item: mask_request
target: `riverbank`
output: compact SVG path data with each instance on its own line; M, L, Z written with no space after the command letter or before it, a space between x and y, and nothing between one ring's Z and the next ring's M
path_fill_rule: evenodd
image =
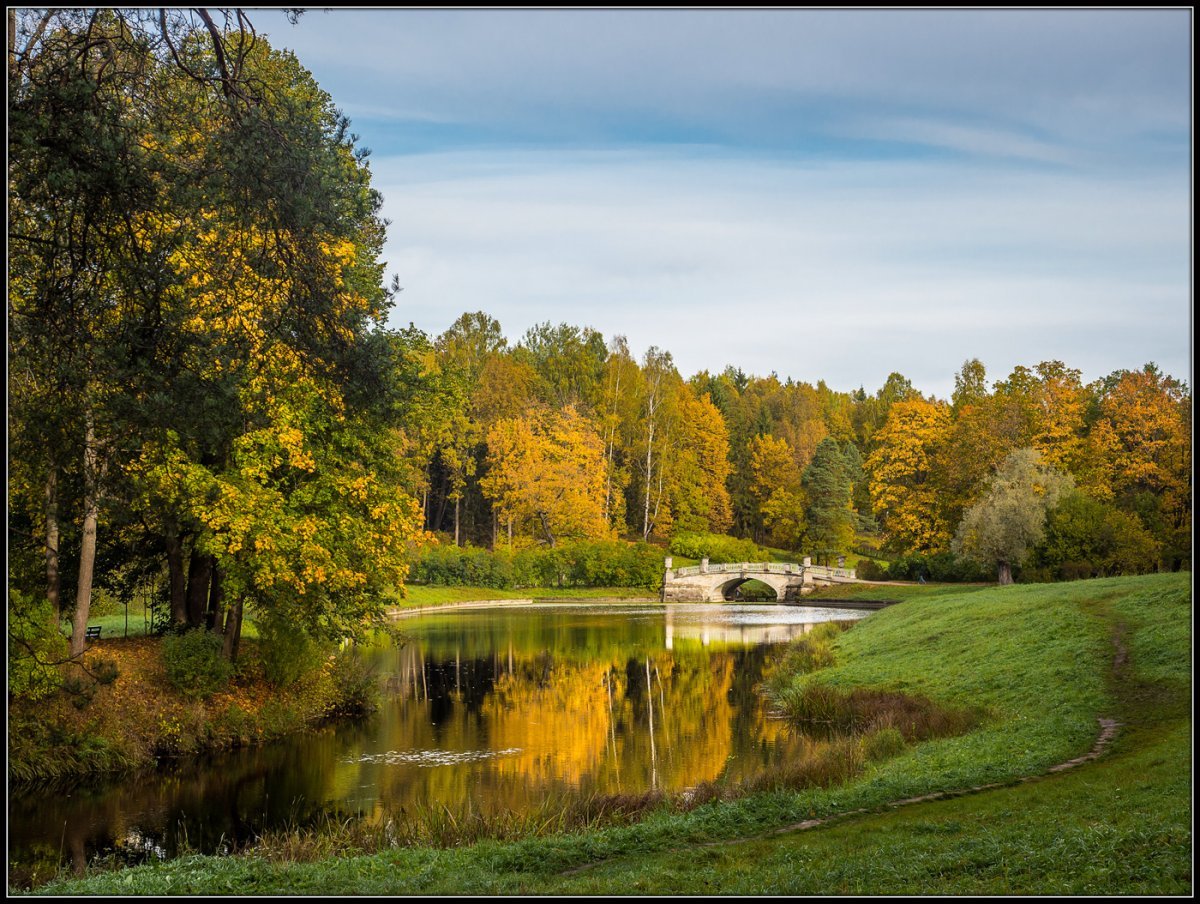
M263 743L316 727L338 714L360 708L367 701L349 698L363 692L369 676L354 673L352 652L319 654L306 668L297 668L294 679L282 684L268 680L256 639L244 639L238 665L226 688L199 700L172 686L167 677L161 637L136 636L94 640L82 659L82 668L67 678L69 691L32 702L18 698L9 701L9 776L12 783L70 782L149 769L169 760Z
M848 687L889 688L951 704L984 707L991 715L980 729L964 735L909 746L844 787L797 792L778 791L687 809L670 801L633 825L505 843L485 842L457 849L393 848L365 856L343 848L311 863L248 857L197 857L45 887L47 894L239 893L244 894L620 894L1013 893L1180 894L1190 890L1190 574L997 588L919 596L873 614L837 641L837 665L796 680ZM1093 749L1102 716L1123 723L1107 755L1064 773L1046 771ZM911 804L892 811L890 802L988 784L1007 786L952 799ZM838 822L767 839L756 836L803 821L841 816Z
M277 686L265 677L253 622L244 624L241 661L228 689L198 702L172 688L166 679L160 638L148 634L151 613L139 610L131 614L111 613L88 620L90 625L101 628L101 638L92 642L73 685L78 692L30 702L15 698L9 705L9 776L15 782L67 782L149 769L166 760L264 743L317 726L344 707L341 691L329 681L328 663L313 663L313 669L299 679ZM636 601L657 601L642 588L535 588L509 591L480 587L413 586L407 587L407 597L393 599L388 613L397 619L440 608L521 605L536 599ZM117 676L111 681L95 681L92 675L109 672Z

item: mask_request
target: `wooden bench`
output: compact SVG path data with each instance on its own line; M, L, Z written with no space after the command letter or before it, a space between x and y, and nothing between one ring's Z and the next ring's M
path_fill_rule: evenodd
M86 628L85 639L91 640L94 639L99 639L101 635L102 626L90 626Z

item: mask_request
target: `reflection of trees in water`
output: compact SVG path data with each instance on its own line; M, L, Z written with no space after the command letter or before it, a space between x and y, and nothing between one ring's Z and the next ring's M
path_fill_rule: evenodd
M333 777L339 745L332 732L322 732L304 738L230 754L199 758L163 772L148 773L123 782L14 796L10 802L10 861L20 861L37 847L62 851L77 873L95 856L109 856L130 863L175 856L185 850L213 851L238 849L252 842L264 828L283 824L314 825L324 814L320 795L312 792Z
M379 762L357 762L355 784L375 786L381 803L379 812L441 802L453 808L470 802L477 810L522 810L549 794L634 792L657 787L674 791L733 772L737 778L769 761L786 730L783 724L768 719L756 688L765 658L762 649L716 649L690 643L679 649L593 659L505 642L487 656L468 659L457 646L448 658L437 658L415 643L388 654L388 679L395 701L378 717L372 749L382 751L518 751L510 754L452 766L400 766Z
M385 717L384 738L376 747L397 750L516 750L512 754L449 768L396 768L364 763L364 781L377 780L381 797L397 808L415 801L461 803L471 799L477 807L523 809L546 794L570 791L609 793L659 788L680 789L723 774L735 750L734 721L754 725L738 708L749 705L761 722L761 709L752 694L754 675L735 684L737 653L698 648L583 660L546 650L520 651L514 642L487 659L437 661L422 656L415 645L395 659L398 701Z
M323 817L362 813L378 823L421 804L522 812L549 797L575 793L635 793L651 789L680 790L706 780L738 779L772 762L781 744L797 746L782 723L768 719L756 688L767 656L764 648L679 636L671 649L664 649L664 621L582 616L534 618L449 620L434 636L376 652L376 665L385 693L385 705L373 719L266 746L197 761L172 772L143 777L108 791L81 791L11 800L12 860L42 852L73 851L76 859L118 846L131 858L153 856L156 848L171 857L183 847L205 851L244 846L262 829L317 824ZM390 753L509 751L517 752L453 765L422 765L386 756Z

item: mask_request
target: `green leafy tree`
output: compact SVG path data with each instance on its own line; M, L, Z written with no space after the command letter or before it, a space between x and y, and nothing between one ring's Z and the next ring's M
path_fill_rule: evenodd
M839 443L831 437L826 437L817 448L814 458L804 473L803 484L809 502L805 514L809 549L828 563L829 556L847 552L853 544L855 532L855 519L852 504L855 464L853 458L848 457Z
M1049 511L1045 537L1037 550L1037 563L1051 569L1061 577L1084 577L1147 573L1158 569L1161 555L1161 546L1144 527L1137 516L1090 497L1078 490L1073 490L1062 497L1057 505Z
M523 337L516 351L517 358L531 365L540 378L540 387L545 403L560 409L570 405L589 413L595 411L599 405L604 379L604 372L608 351L602 335L589 327L580 328L564 323L554 326L547 322L530 328Z
M1054 508L1062 497L1074 487L1071 476L1044 464L1039 453L1033 449L1021 449L1009 455L991 480L982 499L967 511L953 540L953 551L981 564L997 567L999 584L1012 584L1012 569L1023 562L1028 554L1044 537L1048 511Z

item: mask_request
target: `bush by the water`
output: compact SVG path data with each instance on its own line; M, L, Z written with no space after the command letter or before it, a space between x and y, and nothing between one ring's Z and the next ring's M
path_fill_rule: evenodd
M679 532L670 539L669 550L674 555L694 559L708 558L711 562L758 562L770 560L770 555L748 539L740 539L721 534L694 532Z
M657 590L662 578L663 558L661 549L645 543L632 544L619 541L590 541L565 544L552 548L537 548L513 551L502 549L491 551L482 548L441 545L424 549L412 566L411 579L416 583L446 586L475 586L511 589L530 587L641 587Z
M339 652L332 661L330 675L333 689L330 702L325 711L325 716L358 716L370 714L378 709L381 696L378 677L374 670L354 648L347 648Z
M277 619L263 618L256 625L261 640L260 653L264 676L276 687L284 687L294 684L305 675L319 670L334 648L328 641L320 641L291 625Z
M222 656L222 638L202 628L198 628L176 635L167 636L162 640L164 666L168 681L185 696L198 699L210 696L225 687L233 672L233 665Z

